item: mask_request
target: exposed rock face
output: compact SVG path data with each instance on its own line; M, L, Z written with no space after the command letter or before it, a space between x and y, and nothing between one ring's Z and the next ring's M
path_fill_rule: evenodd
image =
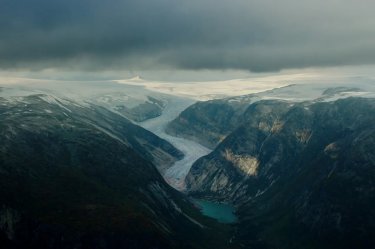
M148 95L148 100L134 107L130 108L129 108L125 105L117 105L114 109L128 118L137 122L141 122L149 119L157 117L161 115L165 106L165 105L162 101L149 96Z
M240 123L212 153L198 160L193 166L187 178L187 186L192 195L218 200L233 201L239 208L240 221L238 239L249 245L274 248L372 248L375 241L375 211L370 207L375 205L375 99L348 98L334 102L320 103L291 103L280 101L260 101L250 105L243 114Z
M182 112L179 117L168 125L166 132L174 136L181 136L200 143L205 146L212 149L228 135L231 131L235 129L239 121L240 116L245 109L248 103L229 103L225 100L211 100L213 101L199 102L191 106Z
M225 150L224 154L223 155L226 160L232 163L235 168L239 170L242 174L252 176L256 176L259 164L259 160L255 157L243 155L236 155L232 152L229 150Z
M91 105L83 106L74 102L47 95L33 95L24 97L0 98L0 248L96 248L100 249L123 248L195 248L205 248L226 246L224 239L219 242L206 239L213 234L210 229L206 229L208 224L185 198L166 184L152 162L169 164L183 155L173 146L149 132L133 124L124 118L103 108Z
M246 124L241 125L236 129L210 154L198 160L193 166L187 177L186 181L188 188L192 194L203 195L210 198L218 198L221 200L233 200L234 196L243 194L246 187L244 183L249 177L254 178L258 178L261 160L259 151L264 145L264 141L272 134L279 134L279 128L274 127L280 127L280 116L287 111L290 105L289 103L276 101L262 101L251 105L241 118ZM273 163L277 161L283 151L277 152L275 150L272 159L269 163Z

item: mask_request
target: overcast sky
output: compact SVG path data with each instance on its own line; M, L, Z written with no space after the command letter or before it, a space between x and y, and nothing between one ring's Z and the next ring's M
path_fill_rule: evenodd
M199 70L243 70L255 72L264 72L311 67L323 67L349 65L368 65L375 64L375 1L370 0L171 0L0 0L0 70L44 70L48 68L65 71L69 70L84 71L118 70L133 71L178 70L182 71Z

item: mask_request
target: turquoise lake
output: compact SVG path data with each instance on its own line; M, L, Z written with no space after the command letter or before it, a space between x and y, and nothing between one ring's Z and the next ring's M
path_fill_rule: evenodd
M237 222L237 218L235 214L234 215L235 209L235 208L229 204L212 202L207 200L193 199L194 203L200 208L203 215L213 218L217 220L222 223L233 223Z

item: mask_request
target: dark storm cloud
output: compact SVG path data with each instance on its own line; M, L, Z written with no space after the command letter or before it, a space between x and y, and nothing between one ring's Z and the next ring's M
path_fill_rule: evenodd
M0 0L0 67L4 69L23 67L33 69L53 68L84 69L144 69L167 68L198 69L246 69L254 71L268 71L298 67L362 64L375 64L375 18L372 12L375 6L375 2L366 0L261 0L86 0Z

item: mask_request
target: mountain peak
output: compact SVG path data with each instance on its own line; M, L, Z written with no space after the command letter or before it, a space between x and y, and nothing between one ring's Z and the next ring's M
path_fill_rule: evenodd
M129 79L129 81L139 81L137 82L141 81L145 81L144 80L141 76L137 75L134 77Z

